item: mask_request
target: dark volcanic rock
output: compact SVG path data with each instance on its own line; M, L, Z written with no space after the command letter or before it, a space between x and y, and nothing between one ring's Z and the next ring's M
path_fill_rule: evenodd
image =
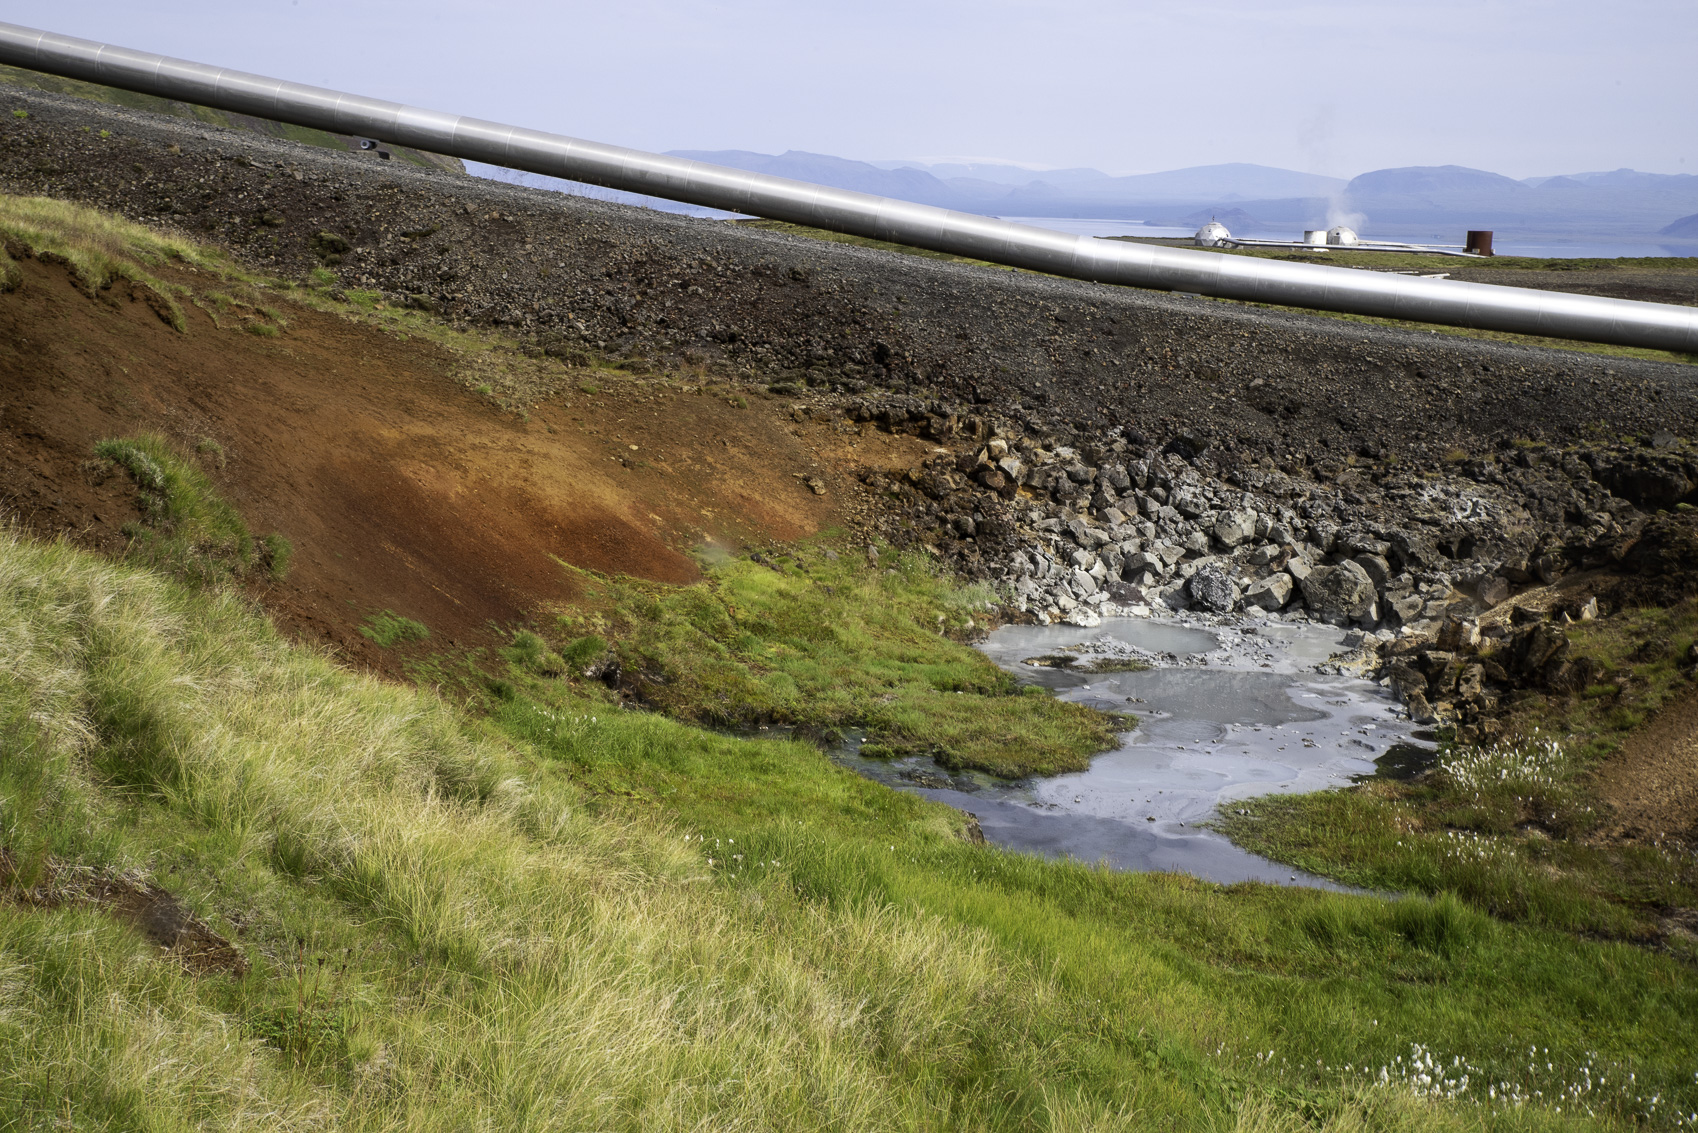
M1624 576L1609 595L1613 604L1626 606L1671 604L1698 594L1698 510L1683 510L1670 514L1655 515L1646 521L1637 538L1626 550L1619 565Z
M1369 326L1291 312L1043 277L807 239L490 182L37 92L4 89L0 117L0 188L82 201L226 245L251 267L296 276L327 264L344 288L367 288L457 320L503 326L549 350L640 350L656 363L690 357L784 388L880 388L989 409L1035 432L1123 430L1121 435L1185 459L1228 465L1253 459L1340 476L1353 456L1418 463L1459 445L1474 453L1508 437L1565 440L1601 423L1610 435L1664 431L1693 436L1698 408L1687 367ZM1682 482L1658 464L1637 498L1664 498ZM1113 480L1075 484L1087 501L1105 487L1120 491ZM1017 478L1000 469L1005 497ZM942 415L922 428L949 431ZM1489 461L1482 475L1507 474ZM1100 461L1079 460L1100 476Z

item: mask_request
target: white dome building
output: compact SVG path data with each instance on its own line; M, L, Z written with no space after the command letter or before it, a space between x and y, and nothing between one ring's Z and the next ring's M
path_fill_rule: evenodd
M1194 243L1201 247L1224 247L1231 239L1231 233L1226 227L1217 221L1212 220L1197 231L1194 237Z
M1359 243L1359 236L1355 230L1346 226L1340 225L1332 228L1327 232L1327 243L1334 245L1354 245Z

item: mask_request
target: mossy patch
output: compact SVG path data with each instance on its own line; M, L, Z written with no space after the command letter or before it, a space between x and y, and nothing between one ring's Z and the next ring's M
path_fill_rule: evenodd
M942 576L924 555L886 555L875 568L817 544L713 566L707 583L683 588L652 585L629 579L597 579L586 582L600 611L595 628L611 639L621 667L620 683L648 705L680 718L721 726L793 725L825 734L853 726L866 727L875 746L931 754L944 766L975 769L1010 778L1083 769L1092 755L1113 745L1116 732L1131 727L1130 721L1042 695L1032 696L965 641L997 603L986 587L962 587Z

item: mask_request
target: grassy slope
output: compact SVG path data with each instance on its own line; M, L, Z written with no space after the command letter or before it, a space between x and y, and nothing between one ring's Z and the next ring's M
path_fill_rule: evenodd
M273 578L283 578L293 549L284 537L274 533L256 541L238 512L218 495L205 472L162 437L146 435L135 438L111 439L98 443L89 471L104 476L121 467L137 486L140 521L124 525L124 533L129 538L128 557L152 567L202 585L244 578L261 566ZM222 460L222 451L214 441L202 441L197 455L213 461Z
M1365 1084L1416 1044L1472 1065L1473 1097L1486 1079L1551 1096L1593 1067L1585 1103L1606 1113L1644 1109L1643 1096L1691 1107L1695 995L1688 969L1652 953L1493 922L1452 899L1395 901L1114 874L971 847L953 836L948 812L837 771L804 744L738 740L558 692L549 706L515 695L481 728L429 695L341 672L316 654L286 645L239 600L10 535L0 546L0 716L0 828L27 884L56 863L145 875L177 893L243 944L255 968L245 980L191 976L88 908L11 909L0 923L0 1109L32 1128L67 1114L77 1125L176 1128L192 1124L420 1127L1082 1128L1277 1126L1298 1114L1379 1128L1561 1127L1552 1106L1460 1108ZM348 971L316 978L315 955ZM1524 1043L1551 1049L1529 1070Z
M277 299L270 289L293 290L292 285L262 278L240 268L221 250L171 234L164 234L101 211L54 199L0 194L0 295L17 287L20 272L13 256L30 255L67 266L76 285L91 296L125 280L148 298L161 319L183 332L188 326L180 301L188 301L221 324L227 319L258 335L275 338L285 330L288 323L270 303ZM175 281L162 278L160 267L184 268Z
M1590 790L1591 772L1655 711L1693 686L1687 659L1698 632L1698 604L1688 600L1672 607L1623 610L1610 617L1566 626L1574 659L1591 658L1596 682L1577 693L1531 696L1517 706L1506 727L1513 740L1486 752L1459 748L1441 764L1441 773L1417 783L1373 782L1353 790L1300 796L1271 796L1243 803L1249 814L1223 816L1216 824L1247 848L1353 884L1380 889L1434 893L1451 889L1496 915L1614 937L1643 938L1654 935L1658 916L1668 907L1698 907L1698 859L1660 846L1596 844L1585 839L1604 819ZM1696 960L1698 953L1676 938L1668 944ZM1539 736L1559 738L1554 747Z
M564 658L539 637L516 643L487 715L467 716L432 695L356 677L282 641L237 598L7 534L0 544L0 838L18 872L2 900L58 879L122 874L163 884L241 943L255 967L247 979L188 975L129 930L82 904L7 908L0 922L0 1124L25 1128L325 1125L337 1127L1174 1128L1540 1128L1576 1125L1576 1103L1607 1115L1698 1110L1691 968L1639 949L1489 920L1452 897L1396 901L1113 874L965 845L957 814L836 770L810 745L736 740L662 717L617 710L588 686L541 674L586 659L584 629L616 631L623 656L679 679L671 712L702 719L787 718L823 727L880 711L889 736L949 734L960 751L1018 748L989 725L1057 731L1055 753L1089 751L1100 728L1021 696L937 625L958 632L984 595L954 590L909 560L887 575L805 548L771 566L725 563L713 585L674 591L603 579L601 600L561 629ZM240 524L183 473L179 534L194 550L241 559ZM1472 1066L1463 1103L1440 1103L1411 1067L1413 1044ZM71 251L135 248L136 232L104 245L83 209L54 214ZM140 559L202 583L224 572L148 553ZM1528 1107L1474 1107L1489 1086L1535 1099Z

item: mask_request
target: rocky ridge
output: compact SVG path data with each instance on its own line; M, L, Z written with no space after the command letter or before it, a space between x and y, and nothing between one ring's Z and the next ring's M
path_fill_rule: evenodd
M1160 446L1183 433L1297 473L1358 458L1434 465L1456 448L1474 454L1516 437L1571 445L1601 423L1611 434L1698 430L1698 401L1688 367L1464 338L1128 288L1119 288L810 240L431 171L39 92L0 90L0 189L75 199L219 242L253 267L298 278L326 270L341 286L439 312L454 322L500 325L539 348L706 364L749 380L847 392L889 391L980 406L1039 430L1107 431Z
M1574 690L1590 682L1584 659L1570 664L1562 623L1594 617L1634 586L1688 584L1684 541L1659 532L1667 513L1647 516L1689 489L1698 468L1698 449L1667 436L1564 447L1522 443L1429 474L1355 463L1315 477L1294 476L1183 436L1158 449L1116 428L1100 433L1037 433L1008 418L972 413L971 408L896 396L795 404L797 419L840 413L872 427L930 438L941 446L928 462L903 474L862 468L860 480L883 498L882 529L895 544L925 548L961 572L999 586L1012 616L1091 627L1106 617L1187 613L1217 622L1264 618L1324 622L1350 630L1334 667L1369 675L1393 688L1419 722L1456 724L1466 738L1492 735L1500 698L1512 689ZM1513 596L1598 567L1627 576L1569 609L1533 610L1514 605Z

